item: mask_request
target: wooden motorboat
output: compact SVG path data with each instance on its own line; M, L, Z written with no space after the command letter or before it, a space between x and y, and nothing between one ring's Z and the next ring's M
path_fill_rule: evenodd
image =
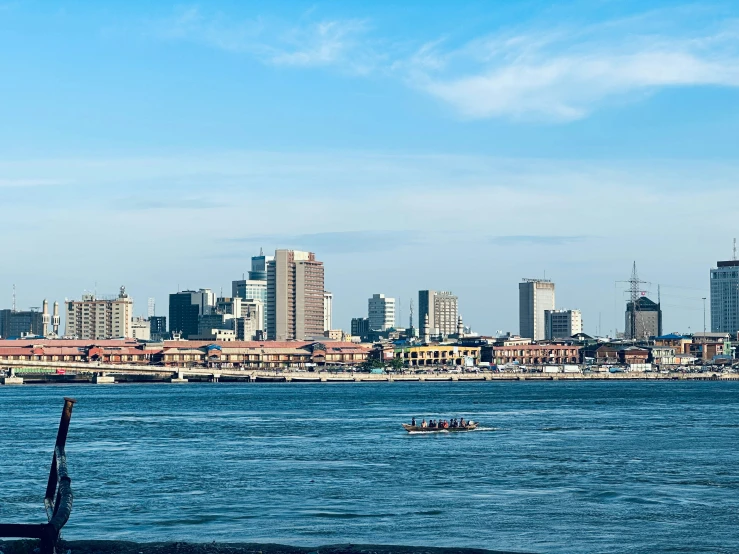
M403 428L408 432L461 432L474 430L478 427L479 423L473 422L461 427L451 427L446 428L442 427L423 427L418 425L414 426L409 424L402 424Z

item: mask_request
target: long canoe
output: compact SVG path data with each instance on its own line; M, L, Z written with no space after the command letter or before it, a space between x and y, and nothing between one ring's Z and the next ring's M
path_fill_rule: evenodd
M465 425L464 427L450 427L446 428L440 427L427 427L415 426L408 424L402 424L403 428L410 433L411 432L461 432L474 430L478 427L479 423L475 422L475 423Z

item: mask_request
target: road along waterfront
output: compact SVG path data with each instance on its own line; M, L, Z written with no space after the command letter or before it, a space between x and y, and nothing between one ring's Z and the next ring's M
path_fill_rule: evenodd
M74 514L64 531L67 539L165 540L274 542L309 546L334 543L461 546L530 552L584 553L601 552L739 552L739 538L735 532L737 497L736 446L739 442L739 383L730 381L681 382L619 381L506 382L368 383L352 387L300 383L247 386L234 383L171 385L0 387L0 459L4 464L0 521L30 521L43 516L37 492L44 489L61 396L78 398L67 447L75 494ZM483 430L460 434L408 435L399 424L412 418L462 416L482 423Z

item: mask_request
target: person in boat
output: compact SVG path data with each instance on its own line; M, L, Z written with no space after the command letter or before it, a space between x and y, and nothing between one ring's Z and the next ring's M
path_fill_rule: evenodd
M424 418L421 424L422 429L423 428L427 428L428 426L428 424Z
M465 427L466 425L463 417L461 417L459 421L459 426L461 427Z
M443 424L443 427L446 429L450 427L449 422L445 420Z
M411 425L414 427L416 426L416 420L414 416L412 419Z

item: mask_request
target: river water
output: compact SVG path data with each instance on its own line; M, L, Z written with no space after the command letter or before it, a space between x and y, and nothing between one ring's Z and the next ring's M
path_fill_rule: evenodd
M448 383L100 385L0 387L0 522L44 521L42 501L63 396L77 397L67 448L76 499L72 517L65 530L66 539L117 539L143 542L169 540L239 542L271 542L300 545L356 543L478 547L526 552L586 553L601 552L739 552L739 382L488 382ZM400 426L402 420L438 416L460 416L482 422L483 430L460 434L408 435Z

